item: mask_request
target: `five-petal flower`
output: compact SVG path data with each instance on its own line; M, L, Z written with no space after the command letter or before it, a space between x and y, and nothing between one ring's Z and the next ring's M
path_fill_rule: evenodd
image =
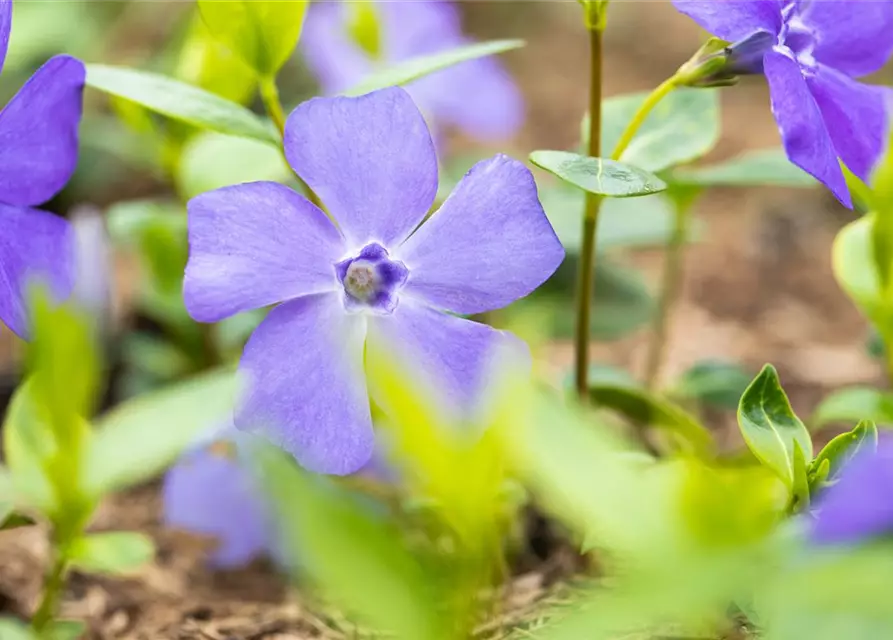
M452 3L442 0L418 2L394 2L371 0L367 2L316 2L309 9L301 44L308 66L319 79L326 94L334 95L357 85L378 67L391 65L409 59L460 47L470 42L462 33L458 12ZM420 109L438 125L455 126L476 138L497 139L512 136L523 122L524 108L520 92L505 69L496 59L484 58L458 64L410 83L407 89ZM361 28L372 31L373 46L364 46L350 30L359 19Z
M437 163L433 143L421 114L404 89L390 88L357 98L314 98L296 108L287 121L284 145L289 164L320 197L338 226L309 201L281 183L259 182L227 187L198 196L188 203L190 255L184 283L185 304L192 317L210 323L246 310L277 304L246 344L240 365L249 380L249 389L234 418L237 428L260 433L292 454L309 470L338 474L353 473L370 459L374 442L364 368L364 345L368 339L387 352L399 344L412 354L405 357L437 381L451 406L468 407L478 392L493 353L506 337L502 332L449 314L476 314L504 306L530 293L555 271L565 254L541 207L532 174L523 164L501 155L475 165L439 209L422 225L437 194Z
M675 6L713 34L732 43L731 51L744 51L751 69L735 67L738 72L764 73L770 89L772 109L789 159L825 184L844 205L851 207L852 201L838 158L859 178L866 180L884 147L892 91L885 87L867 85L854 80L880 69L893 52L893 3L888 0L673 0Z
M69 56L60 55L50 59L33 75L0 113L0 319L21 337L29 332L25 296L27 285L35 279L42 279L56 298L67 298L73 285L73 243L68 223L53 214L32 207L50 200L66 183L74 171L77 161L78 139L77 134L82 111L82 95L86 70L81 62ZM0 0L0 69L5 59L9 40L12 14L12 0Z

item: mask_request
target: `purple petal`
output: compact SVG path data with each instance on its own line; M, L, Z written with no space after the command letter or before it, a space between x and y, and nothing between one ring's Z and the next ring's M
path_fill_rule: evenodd
M795 164L826 185L844 205L851 208L852 203L848 188L837 158L837 154L818 105L812 95L797 62L778 50L772 50L764 57L764 69L770 91L772 111L777 123L788 158Z
M440 208L404 245L394 252L396 258L404 262L410 272L405 292L425 299L434 306L458 313L471 314L502 307L530 293L550 276L563 261L564 251L541 206L532 174L523 164L502 154L474 166Z
M443 402L443 410L459 411L458 419L477 407L488 374L494 370L494 359L501 355L502 348L517 348L518 340L509 334L494 329L486 325L448 315L404 297L392 315L370 317L367 358L386 357L390 360L396 358L398 363L408 368L408 374L419 380ZM369 382L373 398L379 399L373 378Z
M213 565L224 568L242 566L268 551L272 538L269 516L263 494L256 485L252 473L239 458L234 440L222 439L215 443L203 446L187 453L171 468L164 479L163 496L165 523L170 526L217 538L218 545L211 559Z
M781 8L778 0L673 0L676 9L691 18L707 31L720 38L733 42L742 39L754 31L761 30L778 33L782 25Z
M7 53L11 29L12 13L12 0L0 0L0 71L3 67Z
M0 204L0 319L13 331L21 337L27 337L29 329L27 309L27 287L36 280L48 286L53 297L59 301L68 297L73 286L74 274L74 239L69 223L62 218L41 210L13 207Z
M858 77L872 73L880 69L890 57L893 52L893 3L888 0L816 0L807 4L802 19L805 27L813 31L816 42L813 54L818 61L854 77Z
M357 471L370 459L374 446L370 410L363 369L363 348L365 336L365 317L360 314L346 314L339 294L321 294L299 298L275 308L256 330L246 345L239 369L248 376L249 390L237 413L235 423L237 428L264 436L293 455L301 465L312 471L342 475Z
M344 242L338 231L321 210L288 187L272 182L256 182L222 188L194 197L188 204L188 218L190 253L184 281L184 300L190 315L198 321L215 322L239 312L265 306L304 295L337 290L334 266L344 255Z
M332 95L343 92L359 84L374 68L373 64L366 53L349 38L345 23L345 6L341 3L317 2L311 4L308 10L300 44L308 67L318 79L325 94Z
M82 111L82 96L85 78L85 67L79 60L68 56L56 56L43 65L28 81L0 113L0 201L15 205L28 206L42 203L50 199L64 186L75 170L78 150L78 128Z
M807 83L820 109L837 154L852 172L863 180L868 180L872 170L884 148L888 123L888 112L891 101L891 89L884 87L862 84L831 68L819 66L814 74L807 76Z
M878 535L893 532L893 441L889 438L880 438L877 452L866 450L855 457L841 473L839 481L823 493L818 501L818 514L811 537L814 542L821 544L834 544L859 542Z
M437 191L438 170L436 157L431 137L421 113L404 90L392 87L357 98L314 98L297 107L288 118L285 137L285 151L291 166L319 196L339 225L352 250L376 242L388 247L400 242L421 222L433 203Z
M409 85L407 90L422 109L433 114L437 121L453 125L471 136L485 140L509 138L517 132L524 120L524 102L520 91L507 71L496 58L484 58L459 64L423 78Z

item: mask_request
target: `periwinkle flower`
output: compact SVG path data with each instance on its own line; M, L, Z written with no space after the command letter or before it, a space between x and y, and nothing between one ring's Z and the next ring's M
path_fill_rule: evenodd
M820 496L816 517L810 537L816 544L844 544L859 543L884 534L893 534L893 439L885 436L879 439L877 451L866 449L855 456L843 469L837 481Z
M866 180L884 147L891 96L890 88L863 84L854 80L880 69L893 52L893 3L888 0L673 0L676 7L714 35L731 42L730 52L735 73L764 73L769 86L772 109L789 159L826 185L845 206L853 204L838 158L859 178Z
M30 282L39 278L48 286L53 295L60 299L67 297L73 285L73 241L68 223L60 217L33 207L49 200L63 187L73 173L77 163L78 127L81 116L85 68L81 62L69 56L54 56L38 70L0 112L0 319L19 336L27 335L26 289ZM0 69L5 59L9 41L12 15L12 0L0 0Z
M436 213L422 224L434 202L438 181L436 152L422 116L404 89L390 88L357 98L314 98L296 108L287 120L284 144L289 164L323 200L335 223L308 200L279 183L258 182L227 187L194 197L188 204L190 255L183 288L187 311L198 321L215 322L242 311L278 304L250 337L240 363L249 388L235 415L235 427L265 435L313 471L343 475L357 470L370 459L374 442L364 364L365 344L408 361L437 380L451 407L469 407L480 389L493 352L508 338L504 332L450 314L476 314L504 306L530 293L554 272L565 254L541 207L532 174L522 163L500 155L474 166Z
M266 500L239 445L241 434L232 429L225 429L186 452L165 476L163 488L164 521L168 526L193 532L214 538L218 544L209 559L213 567L226 568L241 566L274 550L274 527Z
M319 79L325 94L334 95L356 86L377 68L389 66L405 60L456 48L471 43L463 34L458 13L453 3L441 0L402 2L370 0L365 2L317 2L310 7L301 43L308 66ZM454 126L478 139L500 139L512 136L523 122L524 106L520 92L507 72L495 58L483 58L458 64L410 83L406 88L420 109L438 125Z

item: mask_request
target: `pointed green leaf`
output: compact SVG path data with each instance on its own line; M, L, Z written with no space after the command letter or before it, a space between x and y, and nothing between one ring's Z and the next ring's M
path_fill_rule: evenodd
M201 89L166 76L139 70L90 63L87 67L87 85L104 92L133 101L153 111L171 118L200 128L227 134L257 139L270 144L279 145L278 137L270 124L242 106Z
M520 48L526 44L523 40L498 40L468 45L429 55L409 59L374 73L365 79L358 85L343 94L347 96L358 96L391 86L401 86L425 76L460 63Z
M290 563L297 558L300 565L335 603L360 616L380 630L386 631L403 640L444 640L447 636L437 611L438 595L433 583L404 545L401 534L386 521L339 488L298 468L289 455L268 445L259 443L254 453L262 481L279 521L281 537L289 545L283 550Z
M70 558L72 565L86 572L117 574L131 573L152 560L155 552L154 543L147 535L133 532L106 532L86 535L76 540L70 549Z
M97 421L97 432L88 453L86 472L87 487L92 495L100 495L150 479L169 465L202 434L228 418L233 410L237 388L237 380L234 372L223 370L210 372L153 393L144 395L120 405Z
M707 454L713 449L713 439L710 433L698 420L676 405L640 388L612 383L596 383L589 386L589 396L594 404L616 411L634 422L663 429L678 436L699 454Z
M592 158L569 152L543 150L531 152L529 159L533 164L549 172L574 186L594 194L611 197L632 197L655 193L665 190L667 186L660 178L638 167L602 158Z
M813 454L811 437L803 424L793 411L786 395L782 388L775 367L767 364L745 391L740 400L738 411L738 422L743 436L749 448L760 461L772 470L793 489L795 480L793 461L795 445L799 446L805 459L811 459Z
M878 442L878 431L875 423L869 420L863 420L851 431L837 436L830 441L816 457L810 468L816 471L827 461L829 468L827 477L832 480L846 464L863 450L876 450Z
M792 469L793 478L792 495L792 504L795 513L804 513L808 511L810 504L810 490L808 470L808 466L804 452L799 442L795 440L793 444Z
M893 393L870 387L849 387L833 392L823 399L816 409L811 420L812 429L817 429L831 422L857 422L861 420L869 420L882 425L893 425Z
M814 178L788 160L784 150L780 148L750 150L726 161L712 165L689 168L680 168L673 171L670 177L671 181L675 183L723 187L752 186L803 187L815 186L817 182Z
M621 157L620 161L654 172L660 171L672 166L692 161L708 153L718 142L720 133L719 94L717 90L680 88L675 90L663 99L650 113ZM604 101L602 117L602 148L607 154L615 147L624 130L646 98L648 94L638 93L610 98Z
M214 38L237 56L262 77L273 77L290 57L300 37L309 0L277 0L273 1L251 0L198 0L198 6L203 20Z

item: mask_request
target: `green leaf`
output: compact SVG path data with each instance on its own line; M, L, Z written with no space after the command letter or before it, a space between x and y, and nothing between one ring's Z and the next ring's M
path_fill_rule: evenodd
M705 360L695 364L683 373L673 386L672 395L677 398L692 399L705 404L725 408L733 409L737 408L742 394L750 383L752 376L738 365L727 362L712 360Z
M658 104L646 119L619 161L653 172L660 171L672 166L692 161L708 153L719 141L720 127L719 94L716 89L675 89ZM615 147L627 125L648 94L640 93L610 98L604 101L602 111L602 147L607 153Z
M665 190L667 186L660 178L638 167L602 158L592 158L569 152L540 150L532 152L529 158L532 163L574 186L594 194L611 197L632 197L655 193Z
M87 631L87 627L85 623L77 620L56 620L51 622L45 633L46 640L77 640L83 637Z
M300 563L330 599L340 606L358 615L379 629L390 632L404 640L444 640L448 636L436 610L441 601L430 580L419 563L404 546L401 533L337 486L298 468L287 454L268 445L259 443L254 452L264 487L279 520L281 539L287 542L286 554L291 562L300 557Z
M222 187L242 183L266 180L282 182L293 180L294 176L282 156L281 151L269 145L250 139L207 132L192 137L183 148L178 167L177 181L179 194L185 199Z
M139 70L95 64L89 64L87 68L87 85L104 92L133 101L155 112L199 128L237 136L252 138L277 146L280 142L271 125L244 107L201 89L166 76Z
M257 75L250 67L213 37L197 11L191 22L190 28L181 49L175 75L178 79L211 92L225 99L244 105L249 102L257 86Z
M835 276L839 284L861 310L876 326L884 338L885 342L889 342L889 336L893 328L893 300L886 300L876 265L873 233L875 214L867 214L845 226L838 234L834 242L832 252L832 265Z
M133 532L108 532L89 534L77 539L70 549L71 564L81 570L93 573L124 574L133 572L153 559L155 551L153 540L146 535Z
M236 375L229 370L213 371L150 394L144 395L120 405L98 421L96 435L89 451L86 473L87 488L94 495L100 495L145 481L153 477L169 465L202 434L228 418L233 410L237 388Z
M810 422L813 429L817 429L831 422L857 422L861 420L867 420L884 425L893 425L893 393L869 387L861 387L857 386L841 389L831 393L823 399L816 409Z
M789 161L783 149L779 148L772 149L750 150L726 161L711 165L688 168L680 168L673 171L670 176L671 182L691 185L725 187L750 186L803 187L816 186L817 180Z
M659 428L677 436L699 454L706 455L713 450L713 439L709 431L696 419L678 406L640 388L614 383L596 383L589 386L589 396L594 404L616 411L628 418L632 422Z
M747 388L741 398L738 410L738 422L743 436L749 448L758 459L784 480L789 488L793 488L795 480L793 461L795 444L800 447L805 459L811 459L813 454L811 437L803 424L793 411L786 395L782 388L775 367L767 364Z
M202 18L213 36L260 75L268 78L274 76L288 59L296 46L300 37L309 0L276 0L272 1L252 0L198 0L198 5Z
M0 531L24 527L33 525L37 522L30 516L14 511L12 504L0 502Z
M792 464L793 483L792 488L792 505L795 513L804 513L808 512L810 505L810 490L808 466L805 455L798 441L794 441Z
M869 420L863 420L851 431L837 436L830 441L816 457L811 466L811 471L817 471L826 460L829 467L827 477L832 480L847 463L863 450L876 450L878 442L878 431L875 423Z
M347 96L358 96L391 86L401 86L433 73L460 63L520 48L526 44L523 40L497 40L466 45L446 51L405 60L368 76L356 86L343 94Z
M39 640L35 633L24 623L16 619L4 617L0 619L0 637L4 640Z

